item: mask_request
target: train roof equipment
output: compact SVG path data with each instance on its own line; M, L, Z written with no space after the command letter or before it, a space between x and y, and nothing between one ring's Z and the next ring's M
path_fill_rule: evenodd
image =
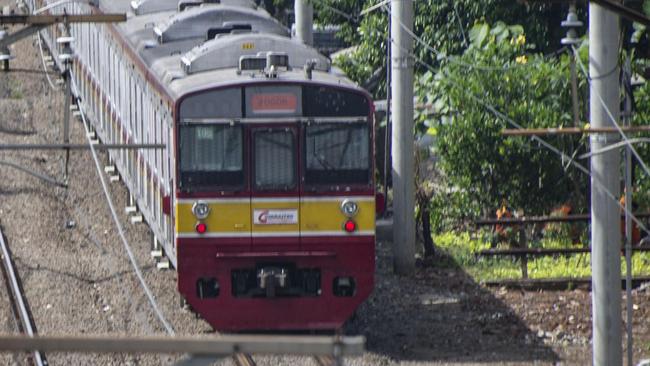
M135 15L142 15L160 12L180 10L178 11L186 10L188 6L198 6L202 4L218 4L234 6L242 6L254 9L258 7L252 0L207 0L205 1L197 0L135 0L130 3L131 8Z
M174 14L170 17L155 26L154 31L160 43L182 40L192 38L198 38L205 39L208 30L218 27L224 27L224 23L241 23L250 24L252 31L263 33L271 33L280 35L289 36L289 31L281 24L262 9L251 9L246 7L208 4L204 4Z

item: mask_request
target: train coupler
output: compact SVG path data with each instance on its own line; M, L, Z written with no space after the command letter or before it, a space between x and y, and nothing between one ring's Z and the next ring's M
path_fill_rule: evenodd
M257 276L258 280L258 284L260 288L265 290L267 298L275 297L276 288L286 288L288 284L287 278L288 274L288 270L284 268L278 267L263 267L258 270Z

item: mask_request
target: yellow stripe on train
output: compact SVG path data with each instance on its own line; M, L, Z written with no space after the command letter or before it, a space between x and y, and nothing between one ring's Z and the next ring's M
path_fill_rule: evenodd
M196 224L201 221L208 225L206 234L215 233L239 233L243 234L250 232L257 234L271 233L276 234L284 232L291 233L301 232L312 235L319 232L328 233L343 231L343 225L347 218L340 210L341 198L325 199L321 198L313 201L308 199L301 202L297 200L263 200L257 201L253 199L251 204L248 200L209 200L210 213L206 219L198 220L192 212L193 201L183 200L176 205L176 229L179 234L194 233ZM366 233L375 231L375 200L365 199L357 201L359 209L357 213L353 218L357 225L357 231ZM280 217L278 221L265 221L264 213Z

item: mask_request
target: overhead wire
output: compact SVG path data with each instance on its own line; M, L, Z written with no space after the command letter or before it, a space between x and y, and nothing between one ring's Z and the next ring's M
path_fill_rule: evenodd
M456 60L453 56L449 56L444 52L437 49L423 40L422 38L417 35L402 22L399 20L400 26L405 32L429 51L435 54L438 59L442 59L460 66L467 68L490 72L501 72L513 69L522 68L528 68L538 65L535 63L520 63L510 64L498 67L481 65L475 65ZM543 56L543 60L564 52L564 47L559 50ZM390 17L390 11L387 7L383 7L384 10L388 12Z
M174 329L164 316L143 276L142 272L135 258L135 256L125 235L124 230L120 222L110 194L106 180L102 173L102 171L94 144L91 142L87 119L82 108L79 108L80 114L90 149L100 180L101 185L119 235L138 280L153 310L166 332L171 336L175 335ZM79 104L79 90L74 78L71 69L68 74L76 104ZM75 2L87 3L86 1L72 0L61 0L38 10L43 11L48 10L60 5ZM42 60L44 64L43 52L40 32L38 32L39 46L41 52ZM50 86L54 87L45 69ZM64 96L68 98L73 96Z
M88 127L88 122L82 108L79 108L80 113L92 156L98 173L104 194L110 209L113 220L118 230L118 233L126 251L129 259L143 290L151 306L159 320L168 334L174 336L175 332L172 327L163 314L146 282L126 237L122 226L120 222L109 191L107 183L102 171L94 144L90 141L90 131ZM75 100L78 104L79 91L72 73L70 72L70 82L75 96Z
M579 170L591 178L593 183L603 190L609 199L616 203L638 226L642 230L650 234L650 232L643 222L622 204L616 196L601 182L599 178L591 174L589 170L573 158L551 144L536 135L530 138L561 157L563 162L567 161L571 165L575 166ZM503 120L517 129L522 129L524 127L506 115L499 111L492 105L475 96L474 94L469 92L465 89L462 89L467 95L485 108L497 117ZM441 69L437 69L423 60L412 52L410 52L410 56L414 57L417 62L418 62L433 73L437 73ZM429 45L410 31L401 21L399 25L417 41L428 49L431 49ZM391 43L395 43L394 38L391 38ZM454 80L455 84L460 81Z
M45 64L45 59L42 42L41 35L40 31L38 32L37 33L37 37L40 55L42 64L46 78L50 87L53 91L58 91L61 89L55 85L49 75L49 74L46 63Z
M608 117L624 141L626 146L630 148L630 150L637 160L648 177L650 177L650 170L633 145L617 121L610 109L606 104L600 93L596 90L592 88L592 93L597 97L599 102L605 111ZM573 52L576 53L576 58L581 69L583 73L586 77L589 84L591 85L592 81L586 68L584 64L577 53L577 49L573 48Z

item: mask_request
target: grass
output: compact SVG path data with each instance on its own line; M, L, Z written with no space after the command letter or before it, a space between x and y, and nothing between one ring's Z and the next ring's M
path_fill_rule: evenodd
M521 266L519 260L509 257L479 257L473 254L481 250L490 248L490 240L475 237L466 232L461 233L447 232L433 237L436 246L449 254L456 264L461 266L476 282L491 280L514 279L521 279ZM528 272L529 278L551 278L568 277L575 278L591 276L591 259L590 254L577 254L568 256L553 256L534 258L528 258ZM633 276L650 275L650 253L635 253L632 257ZM555 238L551 239L544 239L532 245L536 247L553 248L560 248L572 245L565 240ZM621 257L621 272L623 276L626 270L625 258Z

